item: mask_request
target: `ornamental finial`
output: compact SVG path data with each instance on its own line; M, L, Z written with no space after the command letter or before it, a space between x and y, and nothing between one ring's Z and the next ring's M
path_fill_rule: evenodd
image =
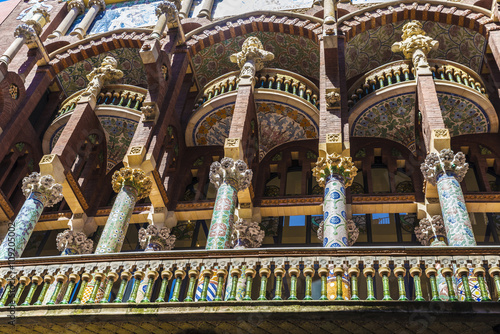
M23 194L27 197L33 192L37 192L42 194L45 199L43 203L45 207L51 207L55 204L62 200L63 196L62 191L62 185L55 182L54 178L50 175L42 175L36 172L34 172L23 179L22 184L22 188Z
M429 52L438 48L439 42L427 36L425 32L422 28L423 26L421 22L417 21L410 21L403 26L403 33L402 37L403 41L394 43L392 46L392 52L403 52L406 59L412 59L415 68L418 74L423 74L430 75L431 73L427 59Z
M152 188L152 183L151 178L147 176L145 172L140 169L133 169L129 167L124 167L117 171L113 174L112 179L113 190L118 193L123 186L130 186L135 188L138 192L137 200L147 197L150 193Z
M320 157L312 171L317 180L318 184L322 187L324 187L326 182L326 178L331 175L338 175L343 178L345 187L349 187L352 183L354 178L357 174L357 169L352 161L351 157L346 157L336 153L333 153L326 156L326 158Z
M221 186L223 182L229 182L235 187L238 192L244 190L250 186L253 174L251 170L246 168L248 168L247 165L243 160L239 160L235 161L231 158L225 157L219 162L213 162L210 168L210 173L209 177L211 182L215 185L217 189Z
M453 173L459 182L461 182L468 170L468 163L465 162L465 156L461 151L454 155L454 152L450 149L444 149L437 153L433 152L428 155L420 167L425 180L429 182L433 185L436 185L438 175L442 173L449 172Z

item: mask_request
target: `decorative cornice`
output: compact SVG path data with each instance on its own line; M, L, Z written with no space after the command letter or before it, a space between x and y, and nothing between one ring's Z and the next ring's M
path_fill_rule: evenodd
M500 202L500 193L495 193L485 194L478 193L476 194L464 194L464 197L467 202Z
M312 197L290 198L284 198L262 199L261 202L261 207L278 206L283 206L306 205L322 205L324 200L323 197L317 196Z
M352 195L352 203L362 204L377 203L385 202L392 203L411 203L415 202L415 195L389 195L379 196L367 195Z
M179 211L201 210L206 209L212 210L216 204L215 203L214 201L209 201L211 202L200 202L182 203L178 203L175 210L176 212Z
M112 182L113 190L117 193L121 190L123 186L130 186L135 188L138 192L137 200L147 197L150 193L152 188L152 183L151 178L147 176L145 172L140 169L133 169L128 167L124 167L115 172L112 177Z
M337 175L343 178L344 183L345 187L349 187L352 183L353 179L357 173L357 168L355 167L351 157L347 157L336 153L333 153L326 156L326 158L320 157L312 171L314 176L321 187L324 187L328 177L333 175Z

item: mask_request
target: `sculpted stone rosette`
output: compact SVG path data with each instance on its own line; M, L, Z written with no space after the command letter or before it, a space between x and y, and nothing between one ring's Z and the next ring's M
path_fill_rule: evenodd
M235 249L256 248L260 247L265 236L265 232L261 230L259 223L254 221L245 220L240 218L234 223L232 232L231 241L232 247Z
M468 169L468 163L465 162L465 156L461 151L456 154L450 149L443 149L438 153L429 153L424 162L421 166L421 170L425 179L433 185L436 185L437 177L440 173L452 172L460 183L462 181Z
M443 218L439 215L436 215L431 218L425 218L419 221L419 226L415 227L415 235L422 245L426 246L430 245L437 246L447 246L443 241L439 240L439 237L444 237L446 234Z
M42 175L34 171L33 173L23 179L22 184L22 188L23 194L27 197L33 192L37 192L43 194L47 201L44 204L45 207L50 207L62 200L63 196L62 191L62 185L55 182L54 178L50 175Z
M238 192L244 190L250 186L253 174L251 170L247 168L247 164L243 160L239 160L235 161L232 158L224 157L219 164L219 162L213 162L210 168L210 172L209 177L211 182L215 185L217 189L221 186L223 182L228 182L237 189Z
M160 229L154 225L150 225L146 228L141 228L138 233L139 235L139 240L141 247L147 251L151 251L170 250L174 247L176 236L170 234L171 232L170 228L164 227Z
M152 187L152 182L150 178L140 169L133 169L128 167L124 167L115 172L112 177L112 182L113 190L118 193L122 188L122 187L127 185L132 187L136 189L138 193L137 198L138 200L146 197L150 194Z
M336 153L331 153L325 158L322 157L318 158L316 165L313 169L313 174L316 178L318 183L321 187L324 187L327 177L333 175L338 175L343 178L344 183L346 188L352 184L353 180L357 173L357 169L352 161L351 157L347 157L340 155Z
M93 247L93 241L90 239L88 239L84 232L76 232L68 229L58 234L56 238L56 243L57 249L65 255L82 254L88 254L92 253Z
M348 241L348 246L352 246L356 241L359 236L359 229L356 225L354 221L352 219L348 219L346 229L347 227ZM317 238L321 241L325 240L324 239L324 221L322 221L319 225L317 232Z

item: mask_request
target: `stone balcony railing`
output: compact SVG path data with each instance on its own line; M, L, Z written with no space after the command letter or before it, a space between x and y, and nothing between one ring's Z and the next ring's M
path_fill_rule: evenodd
M139 111L143 101L147 93L146 89L130 85L117 84L113 85L107 85L103 87L97 99L97 106L102 105L122 107ZM63 102L56 116L56 118L71 112L74 110L79 99L84 90L80 90L69 97Z
M411 60L404 60L390 63L377 68L367 73L355 82L348 91L349 98L348 103L350 108L367 96L378 90L397 84L410 81L415 81L414 69ZM435 59L430 59L429 63L433 76L437 83L441 81L445 81L465 86L482 94L487 97L484 83L477 73L463 65L450 61Z
M283 92L287 94L292 94L301 98L307 101L315 107L319 109L319 91L317 87L314 83L298 74L284 70L271 68L265 68L257 73L255 80L255 87L257 90L262 89L269 89ZM221 95L238 90L238 79L239 71L234 71L213 80L207 84L194 105L195 110L204 105L214 98Z
M36 258L25 258L0 262L0 282L3 289L0 305L18 308L67 305L123 303L148 304L155 308L172 303L178 307L183 304L194 306L193 302L267 301L300 300L306 302L316 300L335 300L347 303L354 300L405 301L422 301L435 302L445 300L459 302L466 302L498 300L500 291L500 246L480 246L472 247L354 247L333 249L317 248L292 248L231 250L208 251L204 250L127 253L102 255L63 256Z

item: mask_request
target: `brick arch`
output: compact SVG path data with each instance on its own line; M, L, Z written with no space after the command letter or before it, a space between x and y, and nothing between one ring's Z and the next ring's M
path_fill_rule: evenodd
M253 12L219 21L213 23L207 26L201 27L193 31L187 35L187 44L190 50L191 55L193 56L205 48L218 43L224 40L248 34L254 32L272 32L290 34L308 38L319 44L320 36L322 32L322 20L315 17L290 13L275 12Z
M51 61L49 63L53 77L68 67L73 65L81 61L103 53L122 48L141 48L144 42L151 33L151 29L135 29L132 31L129 29L121 29L97 35L92 38L85 39L66 46L50 54Z
M348 41L355 36L368 30L377 28L386 24L394 23L405 20L411 20L432 21L447 24L451 24L470 29L479 33L486 37L490 31L500 29L500 25L496 23L489 17L490 12L482 8L454 2L450 4L445 2L432 1L432 4L428 2L420 4L415 2L413 3L399 3L397 2L370 7L363 11L353 13L339 20L338 29L342 31Z

